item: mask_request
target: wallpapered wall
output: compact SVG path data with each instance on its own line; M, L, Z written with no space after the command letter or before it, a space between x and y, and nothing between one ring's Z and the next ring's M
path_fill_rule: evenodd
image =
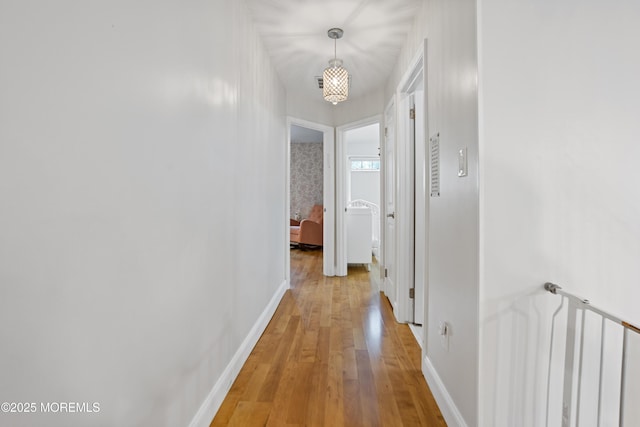
M291 152L290 217L294 218L297 211L303 219L307 217L314 204L322 204L323 196L323 143L291 143Z

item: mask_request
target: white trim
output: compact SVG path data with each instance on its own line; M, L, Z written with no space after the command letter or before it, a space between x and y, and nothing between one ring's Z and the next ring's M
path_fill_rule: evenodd
M336 128L336 189L336 276L347 276L347 254L346 221L345 216L347 201L347 169L350 171L350 167L347 168L347 151L344 141L344 135L346 131L372 125L377 123L380 129L383 125L383 116L380 114L366 118L340 126Z
M291 126L292 124L291 119L287 117L286 122L286 133L285 166L285 191L284 224L291 224L285 219L290 217L290 205L291 191L290 187L291 173L290 167L291 151ZM290 269L291 271L290 262L290 227L285 226L285 241L284 252L285 267L284 276L286 281L290 283Z
M396 117L395 166L397 171L396 178L395 228L396 232L396 275L397 309L394 313L398 322L404 323L413 322L413 302L410 297L410 289L414 284L414 208L414 166L412 149L413 143L411 139L409 114L411 97L407 94L399 90Z
M336 164L335 155L335 129L331 127L325 127L323 134L323 147L324 165L323 188L324 219L323 222L323 274L327 276L332 276L336 275L336 221L335 185L336 175L335 168Z
M189 425L191 427L208 427L215 416L233 383L257 342L266 328L270 321L287 289L289 288L289 283L285 280L281 284L263 312L257 320L250 332L242 343L225 369L214 385L210 393L202 404Z
M324 162L323 193L324 216L323 227L323 275L328 276L336 276L336 258L335 219L336 215L335 204L335 129L332 127L288 116L287 121L287 145L285 197L286 202L284 222L288 225L290 217L290 135L291 125L296 125L323 132L323 152ZM286 276L289 280L290 270L290 237L289 228L286 227L286 246L285 250L286 270Z
M424 186L425 184L424 205L424 219L425 223L424 234L424 252L425 260L422 264L423 268L424 282L423 302L424 306L424 316L422 324L423 334L423 342L427 344L429 333L429 291L430 287L429 276L429 270L430 254L429 249L430 205L430 196L429 192L430 182L430 163L426 160L427 154L425 151ZM430 93L428 84L429 80L429 70L428 39L423 40L423 77L424 87L423 108L424 132L423 139L425 150L428 150L429 144L430 127L429 120L429 101ZM426 344L423 348L423 356L426 357Z
M394 313L398 322L419 322L423 319L414 319L413 301L409 297L410 289L415 283L415 232L414 228L415 214L415 177L414 142L410 130L409 110L412 106L414 92L420 77L424 80L424 41L415 55L397 87L396 103L396 157L395 162L397 171L396 196L396 273L397 309Z
M446 422L449 427L468 427L462 415L455 404L455 403L428 357L424 357L422 366L423 374L443 416Z
M478 408L478 420L485 420L487 408L485 408L483 396L485 381L490 382L489 376L484 373L483 367L486 362L485 349L481 344L490 341L485 337L488 327L479 320L488 318L488 311L482 301L484 295L490 295L485 278L486 268L485 251L487 239L484 231L488 229L485 215L486 207L485 162L484 164L486 141L485 135L484 54L483 50L485 29L483 14L484 9L483 0L478 0L476 7L477 36L476 43L477 74L478 108L478 161L477 165L478 195L478 287L476 295L477 316L475 320L479 326L474 345L478 352L475 369L477 373L476 403Z
M387 260L391 255L386 253L387 249L386 242L387 237L386 233L387 229L386 217L387 211L387 195L386 191L387 185L387 176L389 172L386 167L387 144L389 120L391 116L391 123L394 124L392 137L394 141L396 140L395 121L396 96L394 93L385 108L383 118L383 124L381 127L380 141L381 165L380 182L381 194L380 200L381 212L380 219L381 223L380 244L380 252L382 256L380 260L380 277L383 283L383 291L392 305L394 313L396 312L396 303L397 297L393 292L393 288L390 283L394 278L387 278L384 273L387 266Z
M335 194L336 210L336 276L346 276L348 271L347 260L346 223L345 213L346 211L347 189L347 160L346 155L347 151L344 142L344 132L343 127L337 127L336 131L336 190Z
M423 330L424 328L415 324L409 324L409 327L417 342L421 349L423 350L422 353L424 353L425 348L424 350Z
M409 91L416 81L416 78L419 72L424 70L425 46L425 38L420 44L410 63L407 68L408 71L404 74L398 86L398 92L404 92Z

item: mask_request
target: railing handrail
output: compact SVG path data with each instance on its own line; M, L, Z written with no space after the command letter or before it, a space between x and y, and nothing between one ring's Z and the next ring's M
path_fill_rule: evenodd
M624 427L625 417L625 397L626 383L628 335L629 330L640 335L640 328L606 311L592 305L589 300L585 299L564 291L560 286L548 281L543 287L549 292L567 298L568 303L567 331L565 357L565 369L563 391L563 408L570 408L562 412L562 426L571 426L571 409L574 401L573 394L574 380L573 375L575 358L574 353L576 345L578 346L578 373L576 407L576 425L579 425L581 394L581 385L585 327L585 312L589 310L601 316L602 320L600 343L600 361L598 403L598 427L601 423L601 416L603 385L602 379L604 362L605 319L617 324L623 327L622 352L620 378L620 393L618 421L620 427ZM582 310L579 344L576 340L576 310Z
M549 282L544 284L544 289L551 293L561 295L581 304L588 307L589 310L593 311L610 320L621 325L625 328L638 334L640 334L640 328L614 315L591 304L589 300L567 292L563 290L559 285Z

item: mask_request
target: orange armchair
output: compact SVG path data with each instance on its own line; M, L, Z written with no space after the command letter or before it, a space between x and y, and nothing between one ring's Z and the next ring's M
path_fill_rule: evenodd
M291 243L297 243L298 245L323 246L323 205L315 205L311 211L308 218L301 221L301 222L291 219L290 222L290 237Z

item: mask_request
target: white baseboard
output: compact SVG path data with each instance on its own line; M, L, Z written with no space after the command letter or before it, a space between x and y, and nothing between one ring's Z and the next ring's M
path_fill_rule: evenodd
M230 388L260 337L266 328L286 291L290 287L286 279L279 287L267 306L256 322L251 330L215 384L189 425L191 427L208 427L220 407Z
M441 379L427 356L423 360L422 368L424 376L446 422L449 427L468 427Z
M421 349L423 349L422 327L423 326L418 326L410 323L408 325L417 342Z

